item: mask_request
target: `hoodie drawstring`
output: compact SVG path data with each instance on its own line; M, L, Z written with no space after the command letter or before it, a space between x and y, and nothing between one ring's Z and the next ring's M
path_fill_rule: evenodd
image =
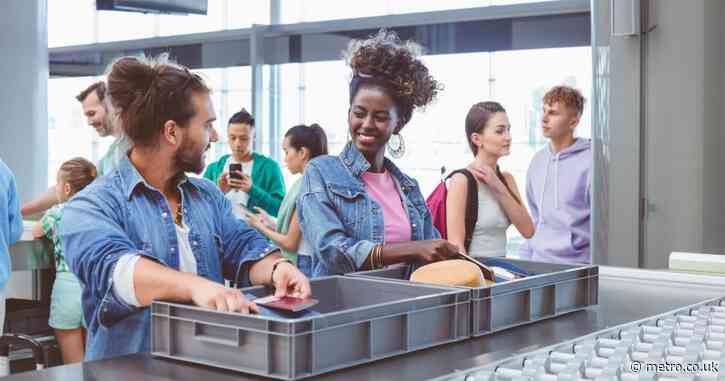
M551 162L551 160L547 160L547 165L544 173L545 173L544 181L538 205L539 205L539 221L538 225L539 225L544 222L544 196L547 184L548 178L548 174L549 166Z
M555 209L559 210L558 182L559 183L558 179L558 175L560 156L561 153L558 153L555 157L554 179L554 197Z

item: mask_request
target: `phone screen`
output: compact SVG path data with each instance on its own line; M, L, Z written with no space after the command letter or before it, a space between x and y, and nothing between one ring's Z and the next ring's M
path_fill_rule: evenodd
M229 165L229 177L233 179L241 179L241 177L237 171L242 172L243 170L242 165L237 163L233 163Z

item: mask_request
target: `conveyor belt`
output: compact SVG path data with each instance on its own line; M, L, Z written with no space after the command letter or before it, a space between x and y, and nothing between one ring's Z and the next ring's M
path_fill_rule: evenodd
M718 298L660 315L608 329L555 345L492 363L480 368L459 372L452 375L437 378L436 381L513 381L604 380L632 381L643 380L662 380L666 379L681 380L714 381L720 379L719 368L721 361L725 366L725 298Z

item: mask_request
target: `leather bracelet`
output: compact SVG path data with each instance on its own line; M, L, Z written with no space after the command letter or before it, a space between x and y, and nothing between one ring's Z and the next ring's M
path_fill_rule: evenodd
M273 277L276 270L278 266L282 263L289 263L293 265L295 264L289 259L287 258L280 258L275 261L272 266L272 269L270 277L270 284L274 286L274 282Z

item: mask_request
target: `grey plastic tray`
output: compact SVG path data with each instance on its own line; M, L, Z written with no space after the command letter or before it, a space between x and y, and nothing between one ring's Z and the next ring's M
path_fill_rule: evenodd
M590 265L570 265L546 263L511 259L497 258L511 263L534 275L513 281L495 284L491 286L471 289L472 317L471 336L480 336L594 306L598 304L598 267ZM348 274L348 276L396 280L406 283L416 283L408 281L413 268L407 264L380 270L367 271Z
M462 289L353 277L331 276L311 280L313 296L321 302L312 309L320 315L293 319L219 312L188 305L164 302L154 302L151 307L152 319L152 355L281 379L299 379L425 348L468 338L470 331L470 292ZM263 286L243 289L246 294L262 297L272 292Z

